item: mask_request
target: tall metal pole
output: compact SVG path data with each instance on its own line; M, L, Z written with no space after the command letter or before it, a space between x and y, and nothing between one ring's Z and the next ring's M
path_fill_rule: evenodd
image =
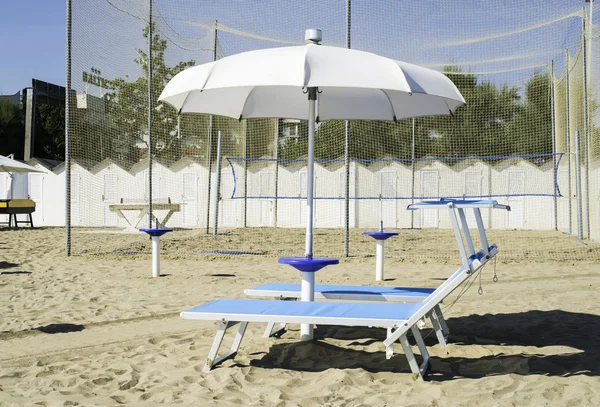
M215 207L214 211L215 215L214 221L213 234L215 237L218 233L218 225L219 207L219 203L221 195L220 191L221 169L221 156L222 136L222 132L218 130L217 152L217 156L216 173L217 171L216 182Z
M350 121L346 120L345 125L345 187L344 224L344 257L349 257L349 223L350 201ZM346 46L349 50L351 47L351 0L347 0L346 5Z
M72 56L72 0L66 0L66 89L65 112L65 228L66 232L65 239L66 256L71 256L71 144L70 113L71 105L70 101L71 97L71 78Z
M415 117L412 120L412 131L411 154L411 173L412 178L411 185L411 205L415 200L415 143ZM414 210L411 211L411 229L415 228L414 227Z
M245 229L247 226L247 188L248 184L247 180L248 170L247 172L248 164L248 123L247 118L244 122L244 140L245 144L244 165L244 205L243 211L244 209L243 225Z
M580 152L580 135L579 130L575 130L575 170L576 188L577 210L577 236L579 241L582 241L583 237L583 221L582 217L583 213L582 206L582 192L581 175Z
M565 76L566 84L566 140L568 171L568 181L567 185L568 203L568 232L571 236L572 232L572 211L571 170L571 150L570 123L570 116L569 77L570 61L568 49L566 51L566 72Z
M274 226L277 227L278 221L278 182L279 160L278 161L279 153L279 145L278 141L279 135L279 119L276 119L275 132L274 146L275 154L275 188L274 207L273 206L274 213Z
M213 117L214 116L210 115L209 120L208 143L208 168L207 191L207 200L206 223L206 233L208 234L210 230L210 217L211 195L212 173L212 149L213 121ZM217 33L217 25L219 21L215 20L214 32L213 55L213 61L217 61L217 44L218 40Z
M590 207L589 184L589 145L588 108L588 71L587 60L588 56L587 37L586 31L587 27L586 20L585 7L583 8L582 31L583 59L583 136L584 156L585 186L584 184L586 205L585 203L586 232L585 234L588 238L590 234Z
M555 111L555 103L554 96L555 88L554 84L555 80L554 69L554 60L551 61L550 86L551 112L551 127L552 135L553 169L554 173L553 188L553 199L554 229L558 231L558 227L557 192L558 192L556 188L557 182L557 170L556 166L557 160L556 155L557 151L556 144L556 134Z
M152 113L153 109L152 84L153 80L152 69L152 51L153 29L152 8L153 0L149 0L149 10L148 41L148 68L147 66L148 104L147 112L148 120L148 200L149 228L152 228L153 212L153 207L152 203L153 199L152 176L152 156L153 150L152 127Z

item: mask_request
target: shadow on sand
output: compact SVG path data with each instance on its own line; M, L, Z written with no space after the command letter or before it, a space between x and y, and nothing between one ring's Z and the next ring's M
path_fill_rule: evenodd
M518 348L510 355L499 353L494 355L475 358L453 357L450 349L448 357L433 356L431 360L432 368L429 380L450 380L460 378L478 378L487 376L512 374L564 376L579 375L600 376L600 316L559 310L545 311L534 310L520 313L475 315L447 319L451 330L450 343L459 346L479 346L494 345L543 348L551 346L572 348L561 350L546 350L535 353ZM259 359L251 360L251 366L305 371L323 371L330 368L345 369L360 368L370 372L396 372L411 373L406 360L401 354L386 361L382 345L380 352L369 352L356 348L383 341L386 332L382 329L359 328L336 326L317 328L314 342L275 343L267 353ZM327 337L342 340L353 340L347 346L342 347L319 341ZM426 339L427 346L436 346L435 335L429 334ZM395 351L402 352L399 344ZM298 334L293 330L292 335Z

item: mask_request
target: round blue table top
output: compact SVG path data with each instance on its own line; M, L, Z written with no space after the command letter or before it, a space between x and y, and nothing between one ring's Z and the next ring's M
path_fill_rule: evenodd
M143 228L139 230L148 234L153 237L157 236L161 236L167 233L172 231L172 229L166 228Z
M374 232L363 232L364 235L368 235L377 240L385 240L393 236L399 235L398 234L398 232L392 232L376 231Z
M285 258L279 258L278 262L281 264L286 264L290 265L300 271L307 272L315 272L326 266L331 265L338 264L340 260L332 258L318 258L296 257L289 257Z

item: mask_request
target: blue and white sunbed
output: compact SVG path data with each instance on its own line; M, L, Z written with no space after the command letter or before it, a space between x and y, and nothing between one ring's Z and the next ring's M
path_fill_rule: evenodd
M422 379L429 366L429 355L417 325L419 321L431 313L446 297L483 267L498 252L497 245L488 245L479 208L485 207L504 209L510 209L493 201L437 201L410 205L409 209L447 206L449 211L461 258L461 267L443 283L422 301L414 304L387 303L310 301L306 302L247 299L218 299L181 313L181 318L195 320L209 320L220 321L216 336L203 369L207 373L212 367L235 354L239 348L248 323L259 322L270 324L280 323L380 327L387 329L387 335L384 341L387 359L393 356L393 344L399 340L412 372L417 378ZM463 208L473 208L483 249L475 252ZM225 333L228 328L240 323L231 349L221 356L217 355ZM422 363L418 364L407 337L410 330L421 353ZM462 234L467 243L465 248ZM463 232L459 226L459 218Z
M398 303L420 303L436 290L432 288L421 288L374 286L339 285L327 284L315 284L315 300L374 301L378 301ZM245 294L252 297L268 297L282 300L293 299L301 299L301 284L293 283L280 283L274 282L263 284L253 288L244 290ZM439 343L445 345L449 334L449 330L438 303L426 317L430 318ZM282 323L274 329L276 323L268 323L264 337L274 336L284 330L286 325Z

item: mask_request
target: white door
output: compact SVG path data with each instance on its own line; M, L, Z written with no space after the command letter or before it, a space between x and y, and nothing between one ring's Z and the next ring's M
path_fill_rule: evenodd
M8 199L8 189L10 184L10 180L9 175L5 173L6 174L0 174L0 199Z
M34 226L44 226L43 205L43 174L29 174L29 189L28 194L31 200L35 202L36 206L35 210L32 215L32 218ZM28 220L28 215L17 215L19 219Z
M468 199L481 199L482 195L482 175L481 171L476 171L472 170L464 173L464 196ZM475 227L476 221L472 210L465 210L468 223L471 227Z
M269 172L261 172L259 176L260 205L260 226L273 226L273 219L274 215L273 210L273 202L274 200L271 192L272 174Z
M104 174L103 180L104 182L103 189L104 217L103 221L105 226L114 227L118 225L118 215L115 213L110 211L109 206L112 204L118 203L119 199L118 192L118 178L116 174Z
M198 191L197 184L198 178L196 173L191 172L183 173L182 198L182 206L181 210L182 218L182 225L185 227L196 227L198 223Z
M507 212L507 229L524 229L524 201L523 196L513 196L516 195L522 195L525 191L525 173L521 170L512 170L508 172L508 204L512 210Z
M155 170L152 174L152 197L153 203L166 203L166 200L161 200L160 190L159 185L160 187L160 175ZM149 202L149 196L150 192L148 186L148 173L146 170L145 175L145 179L144 202Z
M0 174L0 199L8 199L8 184L10 181L8 177L8 174ZM0 215L0 222L8 222L8 215Z
M80 191L80 177L79 173L73 173L71 177L71 222L73 226L81 226L80 207L80 201L79 197Z
M298 197L302 197L298 201L298 208L299 220L298 227L306 227L306 210L307 199L306 201L307 193L307 171L303 171L299 173L299 184Z
M338 225L342 227L345 226L345 197L346 179L346 175L345 171L339 174L339 185L338 190L339 206L339 221Z
M380 193L381 199L379 203L380 208L379 221L383 221L383 228L395 228L397 225L397 200L395 199L397 195L397 176L396 172L391 171L388 171L380 173Z
M232 171L229 169L223 169L222 171L220 187L221 189L221 198L219 212L221 225L227 227L233 227L237 226L237 201L231 198L234 190L235 182Z
M439 176L437 170L426 170L421 172L421 196L425 199L439 199ZM421 228L437 228L439 225L439 209L424 209L420 211L421 213Z

